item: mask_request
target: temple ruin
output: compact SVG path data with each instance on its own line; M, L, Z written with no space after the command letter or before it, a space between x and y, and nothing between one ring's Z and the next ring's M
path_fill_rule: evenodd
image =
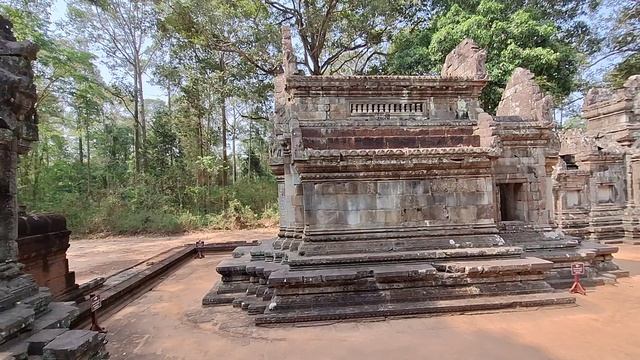
M582 261L587 267L586 285L602 284L624 275L611 260L616 247L567 236L557 229L554 202L554 173L559 157L560 143L552 121L552 101L535 83L531 72L517 67L507 85L495 117L483 111L479 103L480 92L489 80L485 68L486 52L467 38L447 56L441 76L304 76L296 67L289 30L285 29L283 38L284 60L282 73L275 79L275 106L272 169L278 180L280 230L277 238L257 246L241 247L216 267L223 279L202 299L205 306L232 304L254 314L257 324L400 315L428 314L574 303L575 299L566 292L554 290L571 285L570 263Z
M638 206L640 202L640 150L638 142L640 138L640 74L629 78L621 89L591 89L585 97L582 116L586 123L586 129L573 129L560 133L561 143L559 166L553 176L557 215L557 224L565 233L604 243L621 243L640 244L640 230Z
M31 63L36 59L38 47L29 42L18 42L13 35L11 23L0 15L0 171L3 175L0 179L0 353L3 359L26 359L35 356L47 359L107 359L109 354L105 351L106 335L87 330L69 330L70 323L80 313L74 303L52 302L52 295L48 288L38 286L32 275L25 273L22 265L18 261L18 246L17 242L19 229L16 181L16 172L19 155L25 154L37 139L36 90L33 80L34 76ZM65 233L58 220L55 229L48 226L43 230L43 223L32 219L22 223L27 235L36 236L55 230ZM52 225L48 218L45 223Z

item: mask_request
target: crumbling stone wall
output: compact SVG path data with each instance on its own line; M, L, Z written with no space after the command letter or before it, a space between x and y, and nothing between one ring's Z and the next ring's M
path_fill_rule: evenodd
M75 273L69 270L69 265L66 252L69 247L69 237L71 233L66 227L66 220L62 215L47 215L19 216L18 259L24 266L23 271L31 275L39 286L47 287L51 292L54 298L58 299L78 288L75 282Z
M560 132L561 145L559 163L554 174L558 226L570 234L600 242L619 242L624 239L623 214L626 203L626 182L625 149L617 142L605 139L597 139L584 131L576 129Z
M640 174L638 140L640 133L640 75L629 77L621 89L609 89L597 88L589 90L584 102L582 115L587 125L585 131L569 131L562 134L562 149L560 153L560 160L554 178L556 182L556 208L559 212L558 225L566 229L581 228L576 233L601 242L615 243L619 242L640 243L640 213L638 209L640 185ZM584 201L570 209L565 200L575 196L579 182L583 184L583 192L578 197ZM567 165L565 160L570 160L571 164Z

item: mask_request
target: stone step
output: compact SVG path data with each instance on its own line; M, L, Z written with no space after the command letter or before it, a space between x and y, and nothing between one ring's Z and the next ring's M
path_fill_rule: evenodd
M512 282L524 282L542 280L546 279L546 274L542 273L530 274L498 274L494 276L478 277L471 277L458 273L443 273L439 272L435 278L424 280L416 279L418 280L407 279L402 281L392 282L378 282L372 278L366 278L353 281L346 283L326 284L318 286L279 287L276 289L278 295L295 295L320 294L344 292L353 292L357 291L361 292L400 289L403 288L418 288L444 286L447 287L461 287L482 284Z
M23 304L19 304L11 308L3 311L2 312L0 318L0 343L4 343L8 339L12 338L21 332L28 330L32 327L35 320L35 312L30 306Z
M8 278L2 279L2 287L4 291L0 295L0 311L11 308L18 302L26 298L36 295L38 292L39 288L30 274L21 274L12 278Z
M222 282L218 282L214 287L217 294L223 294L242 293L246 292L249 285L249 283L245 282L232 282L226 283Z
M106 338L106 334L99 333L94 331L86 330L68 330L43 347L43 359L88 359L97 360L108 359L109 355L105 350Z
M625 243L624 239L620 238L616 238L614 239L603 239L597 240L602 244L608 244L606 245L613 244L621 244Z
M617 279L617 278L628 277L630 276L630 272L625 270L608 270L610 271L605 271L602 273L603 275L607 274L611 274L612 275Z
M35 312L36 317L39 317L50 310L49 305L52 301L52 295L48 288L40 288L40 291L36 294L23 300L19 303L25 304L33 308Z
M227 258L221 261L216 267L216 271L223 276L231 276L237 274L242 274L246 273L246 266L249 262L249 257L243 257L237 258L233 257L231 258Z
M299 252L304 254L304 256L314 256L361 253L364 248L367 252L378 253L442 249L479 248L505 246L505 242L498 234L487 234L485 235L428 236L420 236L409 238L395 238L373 239L350 241L304 241L299 248Z
M523 294L542 293L554 291L543 279L537 281L488 283L463 286L438 286L397 288L393 289L349 292L321 293L300 294L285 296L276 293L271 303L271 309L275 312L288 312L303 309L331 307L335 308L364 305L385 304L397 304L410 302L446 300L468 298Z
M576 250L562 251L553 251L541 250L537 251L527 252L527 255L533 256L542 259L556 263L586 262L592 261L596 257L596 252L588 249L580 249Z
M202 301L202 305L206 307L209 306L224 305L231 304L240 294L219 294L212 290L203 297Z
M276 239L264 240L260 245L254 246L249 249L249 252L252 258L256 258L258 259L266 257L271 256L276 249L274 249L274 242L278 241L277 237Z
M409 303L355 306L338 308L313 309L283 313L273 313L267 310L264 314L256 316L255 321L258 325L281 323L351 319L358 318L415 315L423 314L428 315L437 315L449 313L462 313L486 310L493 310L522 307L535 307L553 305L566 305L575 303L575 298L567 293L543 293L538 294L486 297L437 301L426 301Z
M574 282L574 278L563 278L559 279L552 279L546 280L553 288L558 289L567 289L571 288ZM582 287L593 287L605 285L607 283L608 279L601 277L594 277L590 278L584 278L580 280Z
M449 273L463 273L472 276L480 276L494 274L519 273L536 273L548 271L553 267L553 262L533 257L506 259L484 260L458 261L434 262L433 265L436 270Z
M394 264L364 265L314 270L298 270L282 269L271 274L268 279L267 284L275 287L282 286L311 285L311 286L323 284L350 282L360 279L367 278L373 278L380 282L386 282L398 279L411 278L416 280L433 278L437 272L433 266L427 263L418 263L416 264Z
M469 258L481 258L510 257L519 256L524 252L521 247L506 246L502 247L478 248L448 249L417 251L374 253L348 254L321 256L303 256L293 253L288 256L287 262L291 268L299 266L321 266L333 264L356 264L386 262L405 262L427 260L460 259Z
M511 245L519 246L523 247L527 251L543 249L569 249L576 248L578 245L577 241L557 240L539 240L541 241L523 242L512 242Z
M43 348L57 337L61 335L69 329L59 328L57 329L44 329L36 333L27 339L26 341L28 345L28 355L43 355Z
M73 302L53 302L49 304L49 311L40 317L36 319L33 326L34 330L62 328L68 328L73 320L79 315L79 309Z
M594 251L598 255L609 255L618 252L619 248L615 246L587 241L583 241L579 249L587 251Z
M264 261L250 261L246 266L246 272L251 275L263 278L267 278L271 273L288 267L288 266L279 263Z

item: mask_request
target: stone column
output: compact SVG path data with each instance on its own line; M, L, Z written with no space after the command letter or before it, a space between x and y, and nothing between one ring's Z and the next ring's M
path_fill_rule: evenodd
M35 60L39 48L30 42L17 42L11 31L12 23L0 16L0 171L2 175L0 179L0 264L3 264L1 272L9 268L14 269L17 265L6 266L15 263L17 257L18 215L17 200L16 171L19 153L27 151L31 142L37 140L37 131L34 105L37 99L33 78L31 62Z
M0 178L0 263L14 262L17 257L17 245L16 241L18 236L17 221L16 179L17 153L17 148L15 140L11 140L8 129L0 129L1 134L0 137L0 173L3 175Z

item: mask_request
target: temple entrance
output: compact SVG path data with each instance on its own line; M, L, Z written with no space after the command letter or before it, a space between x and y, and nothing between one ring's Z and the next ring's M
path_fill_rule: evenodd
M503 184L498 184L500 200L500 221L525 221L525 198L523 190L523 183L507 183Z

